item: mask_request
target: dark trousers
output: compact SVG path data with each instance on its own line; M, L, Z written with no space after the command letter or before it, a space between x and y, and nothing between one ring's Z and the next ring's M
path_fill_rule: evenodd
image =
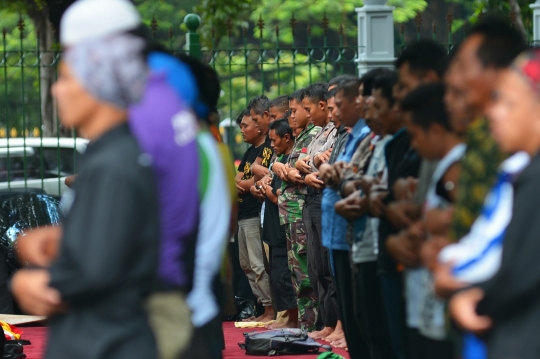
M282 246L270 246L270 282L273 295L273 301L276 311L283 311L297 308L297 301L292 282L291 273L288 264L288 251L286 245Z
M382 302L380 279L377 272L378 268L376 261L356 264L356 269L353 273L354 277L353 283L355 310L356 319L363 329L371 354L371 359L390 359L397 358L390 344L390 339L383 301Z
M1 246L0 251L0 313L9 314L14 314L13 300L10 291L8 287L8 280L9 276L8 269L6 263L6 257L5 248Z
M419 333L418 329L412 328L407 328L408 348L408 359L455 359L456 350L452 342L448 340L434 340L426 337Z
M352 286L352 273L350 264L348 251L334 250L332 252L334 261L335 275L335 283L337 292L340 314L351 359L361 359L370 358L370 352L367 343L366 336L362 328L356 320L354 313L354 304Z
M383 301L390 335L391 343L397 358L401 359L405 359L406 347L406 336L405 332L406 328L405 323L405 303L403 295L403 280L401 274L381 274L380 276Z
M328 249L322 246L321 194L316 196L308 196L303 213L303 218L307 233L308 245L307 251L308 259L308 274L313 287L319 300L319 310L324 326L331 327L335 327L338 319L338 308L328 254Z

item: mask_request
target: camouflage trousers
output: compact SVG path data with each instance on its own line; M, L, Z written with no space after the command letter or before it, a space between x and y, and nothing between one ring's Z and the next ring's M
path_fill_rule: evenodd
M318 311L318 304L317 297L308 277L307 250L307 236L305 227L303 222L287 223L286 237L287 235L288 263L291 274L294 289L297 299L299 314L299 323L301 328L308 331L314 330L317 319Z

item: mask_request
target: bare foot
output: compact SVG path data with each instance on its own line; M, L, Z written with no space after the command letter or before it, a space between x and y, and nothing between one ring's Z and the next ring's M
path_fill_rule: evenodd
M309 337L313 339L317 340L325 338L329 336L334 332L335 328L331 327L326 327L319 331L315 331L308 334Z
M331 343L331 346L336 348L343 349L347 349L348 346L347 345L345 338L339 340L337 340Z
M281 329L292 328L296 328L298 327L298 323L293 321L289 321L285 322L281 322L283 323L275 322L270 324L266 324L265 327L267 329Z
M253 316L242 320L242 322L254 322L256 318L256 317Z
M264 316L259 317L254 321L264 323L269 322L274 320L274 316L273 311L271 314Z
M259 322L263 323L267 322L272 321L275 319L275 314L272 306L265 306L264 308L265 310L263 314L252 321L257 322Z
M323 339L325 341L330 343L335 341L340 340L345 338L345 333L344 335L343 327L341 321L338 321L334 331L330 335Z

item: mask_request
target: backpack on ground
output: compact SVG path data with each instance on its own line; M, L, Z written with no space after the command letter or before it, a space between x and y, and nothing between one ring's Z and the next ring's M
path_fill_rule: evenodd
M245 339L245 343L239 343L240 347L245 350L247 355L259 355L272 356L296 354L317 354L321 348L327 351L332 351L331 347L327 345L323 345L311 338L309 338L306 332L299 329L292 329L281 329L258 332L244 333Z

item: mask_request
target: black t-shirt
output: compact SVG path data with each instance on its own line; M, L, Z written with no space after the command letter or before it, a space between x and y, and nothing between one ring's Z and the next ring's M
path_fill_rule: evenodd
M286 246L286 242L285 225L280 225L279 210L278 205L274 204L270 199L266 199L265 203L264 220L262 235L262 239L270 246L277 247L282 246ZM274 175L271 185L274 194L276 194L277 190L281 188L282 182L281 177ZM283 155L277 162L283 163L283 164L287 163L289 155Z
M252 194L248 192L248 193L239 195L238 198L239 207L238 218L239 220L252 218L259 216L260 211L261 209L262 203L255 198ZM250 180L253 176L251 169L252 164L255 162L261 149L265 145L261 145L258 147L252 146L246 151L240 164L237 171L244 173L242 180Z
M386 146L385 152L388 171L388 188L393 188L394 183L400 178L405 178L410 177L417 178L420 166L421 160L418 154L410 145L410 135L406 130L395 135L394 139ZM389 236L398 233L399 229L394 227L390 221L385 217L381 217L379 227L379 245L378 264L380 273L391 274L397 273L397 265L386 249L386 241ZM391 189L388 196L384 200L385 204L394 201L394 195Z
M267 135L265 142L259 148L258 157L261 157L262 161L262 163L261 163L264 167L268 168L270 164L270 161L274 153L274 152L271 146L271 140Z

